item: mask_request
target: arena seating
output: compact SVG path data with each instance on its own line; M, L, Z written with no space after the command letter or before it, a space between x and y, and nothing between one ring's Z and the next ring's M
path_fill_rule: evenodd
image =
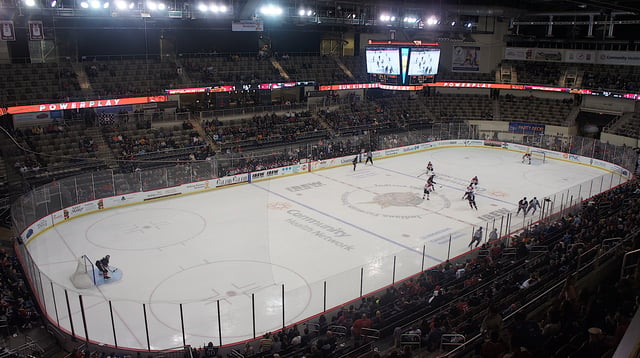
M172 166L179 162L199 159L203 159L209 155L209 148L207 144L194 129L186 124L182 126L143 128L130 128L126 126L115 127L103 126L102 131L104 137L115 157L119 159L120 168L126 172L157 167Z
M0 83L0 102L9 105L23 105L37 103L42 103L63 101L67 98L75 98L79 96L80 92L80 88L77 76L70 62L64 61L56 63L42 63L0 64L0 76L4 79Z
M240 83L263 83L282 82L284 79L273 65L270 58L259 58L254 54L200 54L194 55L182 54L180 58L181 67L187 75L189 79L189 84L196 85L232 85Z
M162 93L164 89L174 87L178 78L177 68L174 61L161 61L157 59L94 59L82 61L84 71L91 85L91 93L100 98L110 98L120 96L129 96L155 94Z
M492 243L480 247L477 258L461 263L446 263L339 312L325 321L313 321L307 334L293 328L276 333L282 351L259 352L260 341L250 342L244 357L263 357L277 352L280 356L296 357L321 352L328 358L381 338L397 338L390 351L407 348L434 351L459 344L447 334L461 335L467 339L484 332L490 338L486 322L490 305L495 307L501 318L509 316L533 297L566 278L575 271L577 259L585 250L601 244L602 239L637 232L640 218L632 209L640 204L638 180L634 180L611 192L594 198L579 211L550 224L542 224L507 243ZM413 98L402 94L356 104L351 103L317 114L261 115L253 118L202 122L202 127L211 138L202 138L197 129L176 125L137 128L135 120L128 124L102 123L101 135L123 171L153 168L210 156L209 139L223 152L216 154L223 160L220 175L285 165L297 161L294 157L249 155L266 147L320 140L331 145L298 153L299 157L316 159L355 152L372 144L364 137L371 132L396 132L428 126L447 128L452 125L461 125L463 119L502 119L566 126L572 103L540 98L504 96L497 100L499 112L494 114L495 100L479 95L443 95ZM184 56L176 63L139 60L104 60L84 62L95 95L154 94L177 83L219 84L242 82L268 82L284 80L271 61L250 56L209 55L197 57ZM580 352L587 338L587 329L597 325L615 342L618 325L623 325L631 295L628 281L614 279L595 297L608 308L596 311L585 296L569 303L566 296L550 305L548 317L528 317L541 327L535 345L528 341L521 343L529 349L545 348L535 353L559 356L559 352ZM32 184L103 165L97 158L96 138L88 135L83 125L69 127L30 128L16 139L21 145L45 156L3 149L4 160L0 160L0 182L6 182L10 169L21 174ZM80 94L78 80L71 65L34 65L0 67L0 73L11 76L17 85L11 88L0 87L5 103L31 103L42 98L53 99ZM293 54L276 60L292 79L334 83L367 81L361 58L340 58L355 77L347 76L335 59ZM24 282L15 283L15 259L0 254L3 264L2 282L20 288L4 299L8 322L7 335L23 329L39 318L24 291ZM585 67L584 85L596 87L637 88L638 74L626 66L608 66L605 71L596 65ZM520 83L558 84L566 68L545 63L514 62ZM352 336L351 326L362 312L372 318L372 333L365 338ZM615 127L616 133L639 137L638 119L632 116ZM505 318L499 337L510 340L524 323ZM489 81L488 75L442 74L448 80ZM35 92L30 82L43 75L47 84ZM563 323L557 331L545 334L544 327L559 320ZM616 223L620 217L631 224L621 229ZM605 314L619 310L620 316L613 320ZM296 335L304 336L300 344L290 343ZM336 134L354 136L347 140L337 139ZM182 68L188 77L183 79L175 68ZM575 311L590 313L582 318ZM150 68L158 74L149 77ZM396 145L403 144L400 134Z
M556 99L537 98L532 96L528 97L501 96L499 101L500 111L500 120L513 121L522 121L554 125L568 125L567 119L573 107L571 101L564 101Z
M251 118L223 122L217 121L206 121L203 126L212 139L225 153L227 150L242 151L253 149L324 138L327 136L327 131L310 112L295 113L291 111L283 114L274 113L255 116Z

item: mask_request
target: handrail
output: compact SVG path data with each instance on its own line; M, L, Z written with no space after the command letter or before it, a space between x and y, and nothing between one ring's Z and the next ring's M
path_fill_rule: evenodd
M621 271L620 276L621 279L624 278L624 274L626 267L627 260L630 255L635 255L635 254L640 252L640 249L638 249L625 253L621 267ZM634 265L632 266L637 266L638 264Z
M458 346L463 345L466 341L466 339L464 335L455 333L450 333L452 334L444 334L441 336L440 349L441 351L443 348L443 346ZM447 341L446 342L445 338L449 338L451 340ZM454 339L458 339L462 341L454 341Z

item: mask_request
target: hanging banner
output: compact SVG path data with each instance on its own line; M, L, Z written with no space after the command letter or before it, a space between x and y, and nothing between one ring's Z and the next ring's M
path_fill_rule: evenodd
M232 21L232 32L260 32L264 31L264 26L263 21L259 20L242 20L238 21Z
M452 70L459 72L479 72L480 47L472 46L454 46L453 50L452 61Z
M30 21L28 22L29 30L30 40L35 41L45 40L44 39L43 23L40 21Z
M13 21L0 21L0 40L5 41L16 41Z

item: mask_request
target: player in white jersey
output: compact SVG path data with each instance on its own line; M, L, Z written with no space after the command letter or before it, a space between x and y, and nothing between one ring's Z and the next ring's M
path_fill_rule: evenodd
M536 197L535 197L529 201L528 207L526 211L526 215L528 215L530 211L533 211L532 214L535 214L537 209L542 207Z
M426 168L426 172L429 173L433 173L434 171L433 164L429 161Z
M471 181L470 185L475 186L477 186L479 181L477 176L474 176L471 180Z
M474 193L474 188L472 184L468 185L470 186L467 186L466 190L463 196L462 200L467 199L469 195L473 195Z
M426 199L429 200L429 195L433 190L433 184L426 182L424 186L423 197L424 200L426 196Z
M522 158L522 163L528 163L530 166L531 162L531 154L529 153L525 153Z

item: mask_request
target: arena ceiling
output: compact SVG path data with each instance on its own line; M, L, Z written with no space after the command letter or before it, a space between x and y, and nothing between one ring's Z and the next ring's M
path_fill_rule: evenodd
M627 12L640 14L640 1L634 0L605 1L595 0L520 0L516 1L508 0L461 0L460 3L472 6L488 6L513 7L527 12L540 13L551 13L555 12L559 13L584 12L604 13L611 12Z

